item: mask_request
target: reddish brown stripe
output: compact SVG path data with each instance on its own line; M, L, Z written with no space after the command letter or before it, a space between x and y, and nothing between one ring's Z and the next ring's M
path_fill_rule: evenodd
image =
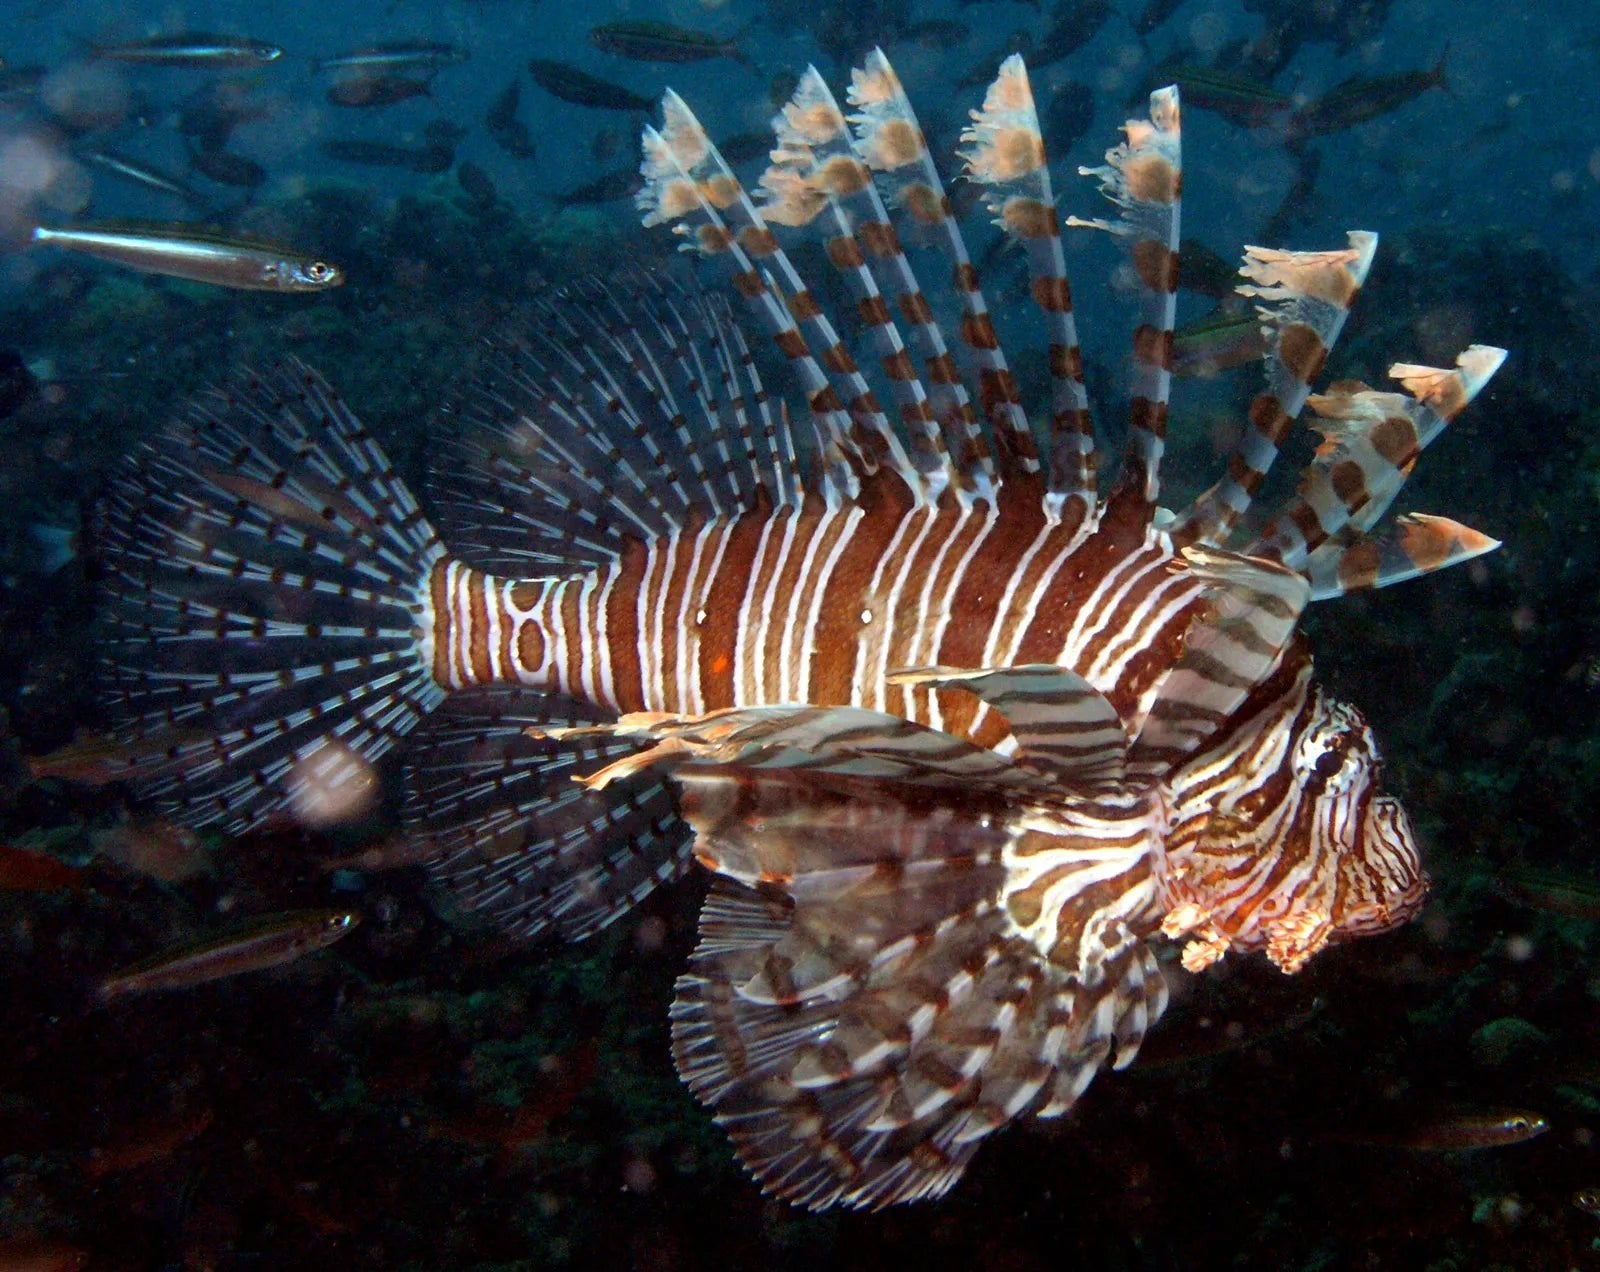
M1286 514L1289 520L1293 523L1307 543L1320 542L1324 537L1317 515L1309 505L1297 502L1288 507Z
M545 654L545 641L543 632L538 619L529 619L523 623L516 636L516 649L519 666L532 673L536 673L542 664Z
M908 292L899 297L898 306L908 322L921 325L930 324L933 320L932 311L924 295L920 292Z
M1249 421L1261 434L1276 446L1281 444L1293 422L1283 410L1276 397L1269 393L1261 393L1252 401L1248 414Z
M765 552L761 555L758 575L751 581L749 592L751 596L762 598L774 596L773 580L780 547L787 529L784 520L791 517L803 520L807 517L815 517L821 510L821 501L814 493L808 493L803 508L785 511L774 517ZM746 642L750 660L759 660L762 668L771 668L776 664L771 650L781 635L779 623L773 622L768 626L767 644L755 649ZM754 633L760 614L752 612L746 615ZM796 527L795 533L797 537L803 536L805 532L802 524ZM755 684L753 674L750 683ZM746 672L753 669L740 668Z
M1407 418L1403 417L1387 417L1376 426L1371 435L1371 443L1379 455L1398 468L1402 466L1415 456L1417 449L1417 436L1412 422Z
M1240 452L1235 451L1229 456L1227 471L1228 477L1247 491L1253 493L1252 482L1259 483L1263 476L1251 467Z
M566 678L564 686L568 692L576 694L581 683L582 665L585 654L580 637L579 585L573 584L562 589L559 610L559 621L565 638L566 664L564 671Z
M1040 500L1016 493L1011 482L1000 488L998 521L972 559L949 605L956 619L948 625L933 662L946 666L975 667L982 665L985 646L999 617L999 604L1023 554L1045 524ZM946 730L961 736L969 729L976 713L976 702L969 696L964 710L960 706L945 715ZM1076 527L1063 525L1053 531L1039 556L1047 558L1076 531ZM1025 586L1037 578L1038 565L1022 582ZM1019 589L1019 598L1028 595Z
M867 590L883 554L910 507L904 485L880 475L864 483L863 500L866 511L849 544L836 563L823 593L810 668L810 701L820 705L843 705L851 701L853 671L864 629L860 616L863 610L873 610L875 624L880 625L889 618Z
M1121 533L1122 523L1102 526L1102 531L1085 540L1046 583L1026 625L1012 662L1016 664L1052 662L1059 656L1068 631L1094 585L1128 552L1136 551L1143 538L1142 523L1138 526L1138 539L1134 538L1135 528L1131 519ZM1107 695L1120 716L1131 716L1132 700L1114 690ZM1048 551L1035 558L1037 571L1054 559ZM1017 594L1021 600L1034 594L1026 577Z
M1167 370L1171 369L1173 332L1142 323L1134 332L1134 357L1138 360Z
M1132 258L1135 269L1143 285L1152 291L1163 294L1176 292L1178 283L1178 257L1161 241L1150 239L1141 239L1132 247Z
M882 363L888 379L896 381L910 381L916 379L916 371L911 359L905 350L901 349L883 358Z
M1067 378L1079 382L1083 379L1082 351L1076 346L1069 346L1052 343L1049 350L1049 370L1052 375L1059 378Z
M431 569L429 579L429 593L433 616L433 663L432 674L436 683L446 687L451 683L449 659L449 650L452 631L451 609L445 583L449 562L442 558Z
M688 704L677 701L677 671L680 658L687 656L681 645L680 634L676 625L686 591L691 582L690 569L695 535L701 524L701 518L691 513L665 562L665 584L658 586L656 608L662 631L661 647L658 651L660 662L660 690L665 711L688 710Z
M747 515L734 520L726 531L727 541L720 565L710 584L705 600L706 620L700 630L698 669L700 688L708 711L732 707L735 701L736 670L734 663L740 621L754 623L756 615L748 611L744 604L763 528L769 518L757 515Z
M815 413L824 415L843 410L842 405L837 395L831 387L824 387L812 395L808 400L808 404Z
M774 254L778 249L778 244L775 236L769 228L751 225L743 227L738 233L738 241L748 254L754 257L765 257Z
M1327 357L1327 350L1315 329L1300 323L1288 323L1281 328L1277 348L1279 358L1288 371L1303 383L1310 384L1320 375Z
M643 710L646 706L638 648L638 592L643 583L648 560L648 552L642 543L629 537L625 542L618 564L618 575L610 593L607 608L608 649L618 710L623 712Z
M1052 426L1057 434L1071 433L1086 437L1092 437L1093 429L1092 422L1087 410L1074 408L1055 413L1052 417ZM1091 451L1081 457L1086 468L1092 474L1097 468L1098 461L1095 451Z
M1166 403L1155 402L1143 397L1133 397L1130 404L1130 423L1133 428L1144 430L1159 438L1165 438L1168 412Z
M753 299L761 296L765 290L765 285L758 272L753 269L736 273L733 278L734 286L741 296L747 299Z
M697 230L697 238L701 251L708 255L714 255L727 251L733 241L733 235L725 226L703 225Z
M1330 483L1335 493L1349 510L1354 511L1367 501L1368 496L1366 491L1364 474L1360 465L1352 460L1346 460L1334 465L1329 474Z
M807 348L805 341L798 330L791 327L775 333L773 337L774 342L780 351L787 357L791 359L800 359L806 356Z
M849 353L840 343L836 343L822 352L820 359L823 366L829 370L841 374L848 374L855 369L855 365Z
M829 239L826 249L831 263L836 267L842 269L860 268L864 263L865 259L859 245L853 237L842 235ZM865 236L866 227L862 226L862 231Z
M857 231L868 252L875 256L884 257L895 255L901 250L897 234L892 225L886 222L871 221L862 223Z
M1382 557L1377 545L1368 540L1361 540L1347 548L1340 557L1338 565L1338 577L1342 586L1348 590L1360 590L1371 586L1377 579Z
M488 684L492 677L492 668L489 656L488 639L489 618L485 576L476 570L466 572L469 604L469 645L467 653L471 677L474 683Z
M976 269L970 262L964 262L957 265L953 272L953 282L956 288L965 292L976 292L980 286Z
M804 582L802 571L811 541L818 531L821 508L808 506L802 513L794 528L794 533L781 571L775 578L773 588L763 594L772 598L773 613L769 624L766 646L756 655L765 659L769 696L778 690L784 660L788 659L788 651L783 648L785 613L790 602Z
M1032 290L1034 301L1047 312L1070 312L1072 305L1068 283L1064 277L1044 276L1033 279Z
M874 294L862 298L857 304L857 311L863 322L869 326L887 326L893 321L888 307L881 295Z
M982 368L979 373L980 395L986 409L998 403L1014 403L1018 401L1015 383L1008 370L999 368Z
M820 306L808 290L801 290L788 297L788 307L794 318L798 321L805 321L816 318L822 312Z

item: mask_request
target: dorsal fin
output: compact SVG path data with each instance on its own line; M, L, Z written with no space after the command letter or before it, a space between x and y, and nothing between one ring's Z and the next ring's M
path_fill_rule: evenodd
M1309 555L1303 568L1311 584L1311 600L1322 600L1352 592L1383 587L1471 560L1499 548L1500 542L1448 518L1412 513L1400 517L1383 532L1360 533L1348 526Z
M962 154L967 178L985 187L985 205L1002 231L1025 248L1028 257L1032 299L1045 318L1049 335L1049 365L1052 388L1052 417L1049 448L1048 490L1054 497L1081 501L1083 516L1094 509L1097 468L1093 425L1083 378L1082 357L1074 317L1046 151L1024 62L1017 53L1003 61L997 77L960 139L971 147Z
M1484 387L1504 359L1505 350L1474 345L1457 357L1457 368L1449 370L1397 363L1389 373L1417 396L1406 393L1380 393L1359 385L1334 385L1327 394L1310 396L1310 405L1320 418L1325 441L1302 477L1298 493L1266 527L1247 551L1298 567L1328 539L1349 524L1358 532L1372 527L1393 502L1423 450Z
M913 234L931 239L949 258L962 311L960 336L977 370L980 404L990 427L1001 476L1022 479L1039 472L1037 449L1012 374L999 342L977 274L940 177L900 81L881 51L875 49L855 76L850 100L861 112L855 117L857 153L882 180L902 238ZM968 447L952 445L952 451L961 456Z
M953 479L944 437L862 245L887 220L870 171L854 152L844 115L816 68L808 67L790 100L772 121L777 143L772 162L762 177L763 215L772 223L809 229L822 239L829 261L845 281L860 320L875 349L901 421L911 444L911 460L917 471L907 479L921 499L936 499ZM893 435L886 419L877 426ZM859 394L871 399L862 380Z
M695 516L729 515L763 501L779 507L801 501L799 465L786 420L774 410L725 303L642 280L627 301L599 284L582 284L548 301L527 339L500 345L445 412L452 422L430 473L430 490L451 545L479 568L529 576L565 573L615 560L629 541L669 536Z
M1375 233L1350 231L1347 248L1321 252L1294 252L1247 246L1242 272L1251 284L1237 288L1240 295L1255 298L1269 339L1265 390L1252 401L1246 427L1229 460L1225 477L1195 499L1173 524L1171 534L1176 544L1223 544L1250 505L1308 397L1371 266L1378 242Z
M877 470L877 460L864 449L838 392L813 351L790 303L795 296L810 296L788 258L698 120L677 94L669 90L662 98L663 128L646 127L643 134L644 157L640 168L646 182L636 198L645 226L668 224L687 240L683 248L725 263L734 285L792 367L811 411L824 482L820 492L832 507L859 497L861 477ZM839 342L819 307L802 304L798 314L806 328L821 332L825 352ZM766 266L777 269L781 278L771 277Z
M1140 286L1142 318L1134 338L1129 440L1123 469L1113 499L1137 499L1143 521L1152 518L1160 492L1160 463L1164 451L1171 380L1172 342L1176 309L1182 178L1180 105L1177 86L1168 86L1150 94L1148 120L1130 120L1124 125L1125 141L1106 153L1106 165L1079 171L1098 178L1103 193L1123 210L1117 222L1069 217L1068 225L1098 228L1114 233L1127 245Z

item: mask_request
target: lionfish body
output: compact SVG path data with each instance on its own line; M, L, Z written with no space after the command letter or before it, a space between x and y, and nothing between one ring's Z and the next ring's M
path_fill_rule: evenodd
M988 1133L1019 1116L1068 1110L1104 1062L1126 1065L1167 1001L1156 940L1183 937L1186 967L1257 949L1291 972L1332 939L1386 930L1414 914L1427 887L1403 810L1377 789L1378 751L1360 714L1318 690L1295 626L1307 600L1408 578L1496 546L1452 521L1418 515L1375 529L1423 449L1491 376L1503 353L1474 345L1451 371L1397 365L1395 393L1348 382L1309 392L1373 257L1370 234L1328 253L1247 250L1244 273L1268 338L1267 379L1224 478L1179 514L1158 508L1171 353L1181 170L1177 90L1162 90L1096 174L1122 216L1092 225L1125 239L1143 289L1127 456L1103 495L1044 148L1021 59L1008 60L964 137L966 173L1029 258L1032 297L1049 333L1050 413L1038 436L1023 408L939 175L893 69L877 52L855 74L848 117L813 70L780 116L758 207L675 94L645 139L643 211L727 274L747 310L654 287L627 301L601 288L546 306L546 328L462 397L433 495L461 558L448 553L373 441L314 373L296 367L204 397L141 457L109 506L114 679L130 723L131 770L179 818L243 829L275 814L318 819L389 747L416 730L407 815L462 898L523 933L589 934L696 858L714 873L698 946L673 1008L675 1059L765 1187L802 1205L875 1205L943 1193ZM1309 399L1325 438L1294 499L1252 536L1239 527L1279 445ZM816 236L851 301L853 339L843 339L772 228ZM766 394L756 350L772 344L803 393L804 429ZM924 294L904 241L931 248L954 287Z

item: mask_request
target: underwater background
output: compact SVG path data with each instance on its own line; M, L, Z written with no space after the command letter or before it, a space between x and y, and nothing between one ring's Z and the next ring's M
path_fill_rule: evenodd
M0 983L0 1268L95 1268L942 1267L1567 1269L1600 1261L1600 526L1600 128L1594 108L1600 17L1582 7L1423 0L695 1L627 5L521 0L395 0L387 5L141 4L66 9L10 2L0 52ZM889 53L947 174L959 130L1007 53L1028 59L1063 211L1101 212L1078 164L1096 164L1153 88L1177 80L1186 102L1184 237L1232 265L1243 243L1335 248L1349 229L1378 230L1383 242L1328 374L1379 383L1390 358L1441 365L1474 340L1510 349L1503 371L1422 464L1405 506L1457 516L1505 546L1460 571L1315 607L1305 621L1323 683L1365 711L1417 829L1434 892L1422 919L1393 934L1330 950L1292 978L1249 956L1191 978L1170 967L1175 1000L1129 1071L1104 1075L1069 1117L1000 1134L941 1202L815 1217L763 1196L672 1069L666 1008L691 946L702 881L692 876L582 945L519 945L436 894L389 801L349 825L222 837L165 824L95 766L107 720L96 691L96 500L141 438L234 367L299 357L324 372L411 479L426 470L443 402L493 338L542 320L539 304L571 282L673 263L671 236L642 230L631 201L645 103L674 87L754 179L767 120L809 62L838 88L874 44ZM132 221L270 240L338 264L342 287L282 296L158 276L28 242L33 228ZM355 912L336 945L269 970L141 997L95 994L109 975L247 915ZM1065 239L1093 396L1117 418L1135 304L1103 235ZM1180 380L1167 471L1180 489L1209 482L1256 387L1249 366ZM972 212L966 219L998 322L1026 300L1027 273ZM148 41L202 33L282 50L252 66L154 59ZM1179 330L1208 316L1231 283L1196 270L1179 296ZM421 62L352 73L318 60L403 42ZM654 52L595 33L655 21ZM1512 1117L1547 1129L1517 1143L1484 1143Z

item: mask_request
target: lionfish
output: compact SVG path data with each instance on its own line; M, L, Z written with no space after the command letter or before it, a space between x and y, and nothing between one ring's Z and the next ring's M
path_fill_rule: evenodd
M1186 969L1252 950L1292 973L1329 942L1389 930L1417 913L1428 885L1405 811L1380 789L1380 752L1361 714L1318 688L1296 623L1308 601L1401 580L1490 551L1495 542L1444 518L1415 515L1378 527L1419 456L1497 369L1504 351L1473 345L1451 370L1396 364L1394 392L1345 381L1311 392L1376 251L1370 232L1326 252L1246 248L1242 273L1267 335L1266 378L1221 479L1180 512L1159 506L1179 243L1180 115L1177 89L1161 89L1093 175L1119 214L1088 222L1126 244L1140 291L1127 453L1104 494L1046 153L1022 59L1008 58L963 135L964 174L1028 261L1032 305L1048 331L1049 421L1034 429L924 135L891 64L877 51L853 75L846 113L813 68L774 121L776 146L753 199L676 93L644 137L642 211L728 277L743 305L689 287L596 285L544 302L541 331L504 346L447 415L458 426L438 454L431 501L460 556L448 551L375 442L319 376L298 363L209 392L140 452L108 503L110 670L136 777L173 818L241 832L273 816L315 818L330 793L372 785L375 759L417 732L404 813L461 901L523 934L590 935L697 860L711 875L696 948L671 1010L675 1064L766 1190L808 1208L885 1205L945 1193L990 1133L1021 1116L1065 1114L1104 1064L1127 1066L1168 1001L1156 946L1181 938ZM1307 404L1323 439L1292 498L1270 518L1246 518L1280 445ZM774 226L817 241L849 303L846 339L784 249ZM796 416L764 387L762 357L799 383ZM912 257L949 275L949 288L924 293Z

